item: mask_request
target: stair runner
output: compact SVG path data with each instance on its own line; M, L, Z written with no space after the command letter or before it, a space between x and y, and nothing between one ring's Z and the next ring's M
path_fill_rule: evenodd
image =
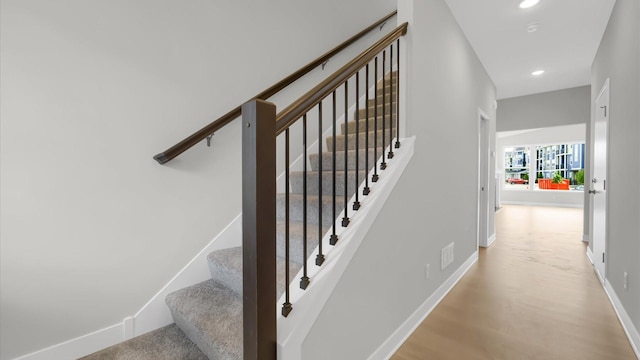
M166 296L166 302L176 323L137 337L83 358L88 360L107 359L174 359L177 353L180 359L242 359L242 251L241 246L212 252L207 257L212 279L178 290ZM338 214L344 207L345 176L348 182L348 198L353 195L375 163L373 146L376 135L378 146L382 145L382 83L378 82L378 114L377 131L374 130L374 99L369 99L369 134L366 133L366 109L359 109L360 124L358 124L360 149L358 154L359 184L355 185L355 140L356 122L352 120L340 126L340 134L336 136L336 206ZM321 154L315 153L308 155L312 170L307 172L307 233L309 256L321 237L318 233L318 204L322 202L322 212L323 236L334 222L332 218L332 193L333 138L329 136ZM303 258L303 172L292 171L290 175L290 276L293 286L297 286L298 279L294 277L302 266ZM277 194L277 297L281 297L285 287L285 241L284 236L285 194ZM391 122L395 133L395 106L390 106L390 86L386 85L386 114L393 113ZM365 170L365 139L368 135L369 141L369 169ZM318 170L322 161L322 196L318 196ZM389 115L385 122L387 147L389 142ZM345 152L344 145L345 132L348 137L349 148ZM383 148L377 148L378 159L382 156ZM315 266L314 259L309 259L308 266ZM149 346L158 346L167 348L152 350ZM347 172L344 160L347 155ZM341 226L338 218L335 226ZM393 85L394 94L398 91Z

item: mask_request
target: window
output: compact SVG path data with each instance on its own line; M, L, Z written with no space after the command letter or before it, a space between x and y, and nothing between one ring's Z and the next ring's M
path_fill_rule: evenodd
M585 143L542 145L535 146L536 158L536 181L533 189L548 190L582 190L584 182L584 163Z
M504 149L504 158L505 190L562 190L583 191L584 180L585 143L562 143L560 144L521 146L508 147ZM536 175L530 179L530 174Z
M505 188L513 190L521 189L525 190L529 188L529 170L530 148L527 146L515 146L517 147L505 148L504 162L505 176Z

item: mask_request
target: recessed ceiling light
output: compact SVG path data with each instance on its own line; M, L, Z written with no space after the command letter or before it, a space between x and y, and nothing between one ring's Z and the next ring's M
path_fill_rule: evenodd
M522 8L527 8L531 7L535 5L540 1L538 0L524 0L520 3L519 7Z
M542 70L538 70L531 73L534 76L538 76L544 73L546 71Z

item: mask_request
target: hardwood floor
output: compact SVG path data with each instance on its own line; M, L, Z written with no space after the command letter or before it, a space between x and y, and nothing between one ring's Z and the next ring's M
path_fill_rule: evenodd
M612 307L585 254L586 246L582 241L582 209L514 206L505 206L496 215L496 240L489 248L480 250L478 261L415 331L391 359L396 360L419 359L569 359L592 360L614 359L619 360L636 358Z

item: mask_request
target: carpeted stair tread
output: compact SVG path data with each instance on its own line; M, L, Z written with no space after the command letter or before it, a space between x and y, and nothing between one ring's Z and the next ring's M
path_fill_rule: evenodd
M382 140L384 135L385 141L384 146L387 147L389 146L389 132L385 131L383 136L383 131L371 131L367 133L362 132L358 134L359 138L359 145L360 147L364 146L367 135L368 135L369 141L370 146L374 146L375 140L377 134L377 144L380 148L383 144ZM344 142L345 135L336 135L336 151L342 151L345 149ZM356 134L348 134L348 150L355 150L355 144L356 146L355 138ZM328 151L331 152L333 149L333 139L330 135L326 140L326 146ZM395 138L397 135L395 131L393 131L393 137ZM378 155L381 156L380 152Z
M243 280L242 269L242 247L233 247L233 248L218 250L211 253L207 257L210 271L213 280L226 286L241 296L243 292L242 285ZM279 298L284 291L285 285L285 258L277 256L276 260L277 272L276 276L277 284L277 298ZM295 259L291 258L290 267L290 277L293 278L301 267L299 263L303 260L298 258L299 262L295 262Z
M192 342L186 336L174 323L104 349L79 359L81 360L173 360L177 359L186 360L208 360L207 356Z
M223 285L212 280L208 280L169 294L166 298L166 302L172 314L176 324L200 349L210 359L242 359L242 308L242 298L232 290Z
M388 91L386 94L378 93L377 98L377 104L380 105L386 98L386 104L388 107L391 103L391 105L395 105L397 101L396 93L394 91L393 97L391 97L391 95ZM368 101L367 105L370 106L375 106L376 104L376 99L371 97Z
M346 172L341 170L336 172L336 196L344 196L345 192L344 182L346 177L348 188L348 195L350 196L354 194L358 187L362 182L367 173L363 168L361 171L350 170ZM304 172L300 171L291 172L291 191L295 194L304 194ZM308 171L306 176L307 180L307 194L319 194L319 172L315 171ZM333 171L324 171L321 173L322 177L322 194L333 194ZM358 184L356 184L356 172L358 175Z
M318 212L320 202L322 205L322 224L333 224L332 211L333 196L322 196L320 199L318 195L307 195L307 224L318 224L319 220ZM290 205L289 210L291 222L303 222L303 194L290 194ZM285 194L281 193L276 195L276 219L285 221ZM336 196L336 214L339 214L344 206L345 202L344 196Z
M304 226L302 222L292 221L289 225L289 251L290 260L293 262L301 263L304 258L303 252ZM319 233L318 228L318 224L307 224L307 258L309 258L310 254L318 245ZM277 256L283 258L285 257L285 222L281 220L276 222L277 252ZM323 223L322 236L323 236L328 232L331 227L332 223L328 224ZM312 259L309 261L313 262L315 260Z
M378 104L377 109L377 114L376 111L376 106L369 106L368 113L370 117L386 115L386 119L389 119L391 117L390 114L393 114L394 119L397 111L396 107L388 104L382 105L384 104ZM365 118L367 115L367 109L363 108L357 109L357 115L355 111L352 117L348 120L353 120L357 116L360 118Z
M323 171L331 171L333 164L333 151L326 151L321 154L315 153L309 155L309 160L311 164L311 169L318 172L320 163L320 159L322 159L322 167ZM365 143L362 143L359 151L358 160L358 169L366 169L366 151L364 148ZM336 170L344 170L344 159L345 153L342 149L341 151L336 151ZM355 169L355 158L356 150L348 150L346 156L348 157L347 162L347 169ZM373 168L374 162L375 164L373 143L371 141L369 151L369 168ZM381 156L382 147L377 148L377 155Z
M348 121L346 126L343 122L341 125L341 132L340 134L344 135L347 125L348 133L353 135L356 131L356 122L358 125L358 132L376 131L374 130L382 131L384 123L384 128L388 132L390 126L394 128L394 134L397 123L394 116L391 122L388 117L383 119L381 116L378 117L376 122L374 117L370 113L369 122L369 126L367 129L367 122L365 119L361 119L357 122L354 120Z

